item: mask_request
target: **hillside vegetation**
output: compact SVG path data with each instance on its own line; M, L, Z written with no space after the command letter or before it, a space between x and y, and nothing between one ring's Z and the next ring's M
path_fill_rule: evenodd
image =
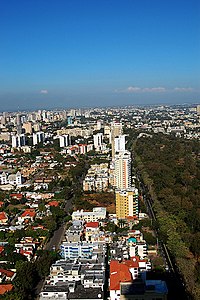
M156 213L158 224L160 238L165 242L169 250L176 260L179 269L185 280L187 289L194 299L200 299L200 205L200 142L196 140L185 140L160 134L156 134L137 139L133 142L133 146L135 158L135 163L149 191L154 202L154 209Z

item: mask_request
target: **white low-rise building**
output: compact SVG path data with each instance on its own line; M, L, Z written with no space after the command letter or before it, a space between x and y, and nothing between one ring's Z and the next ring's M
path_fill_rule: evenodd
M15 174L7 174L4 172L0 174L0 184L3 185L9 184L14 185L22 185L22 179L23 181L21 173L19 171Z
M72 220L83 220L87 222L96 222L101 219L105 219L106 217L106 208L102 207L95 207L92 212L88 212L81 210L80 211L78 210L74 212L73 212L72 216Z

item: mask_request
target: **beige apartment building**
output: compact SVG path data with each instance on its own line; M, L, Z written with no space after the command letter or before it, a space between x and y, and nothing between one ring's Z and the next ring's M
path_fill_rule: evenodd
M138 189L134 188L129 188L131 189L121 190L117 190L115 191L116 201L116 215L118 219L125 219L128 217L137 217L138 215Z

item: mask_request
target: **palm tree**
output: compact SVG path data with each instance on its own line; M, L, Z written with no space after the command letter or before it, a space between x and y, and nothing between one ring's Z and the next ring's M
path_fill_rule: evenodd
M124 228L126 224L126 220L124 219L119 219L118 222L120 228Z

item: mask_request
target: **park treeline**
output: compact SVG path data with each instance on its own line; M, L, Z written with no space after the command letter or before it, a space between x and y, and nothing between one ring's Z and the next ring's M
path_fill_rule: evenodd
M132 139L133 153L135 165L148 189L150 195L153 200L153 208L156 214L157 223L156 225L158 229L159 237L167 246L175 260L179 269L185 280L186 287L194 299L200 299L200 141L196 140L186 140L177 137L160 134L154 134L150 135L146 135L140 138Z

